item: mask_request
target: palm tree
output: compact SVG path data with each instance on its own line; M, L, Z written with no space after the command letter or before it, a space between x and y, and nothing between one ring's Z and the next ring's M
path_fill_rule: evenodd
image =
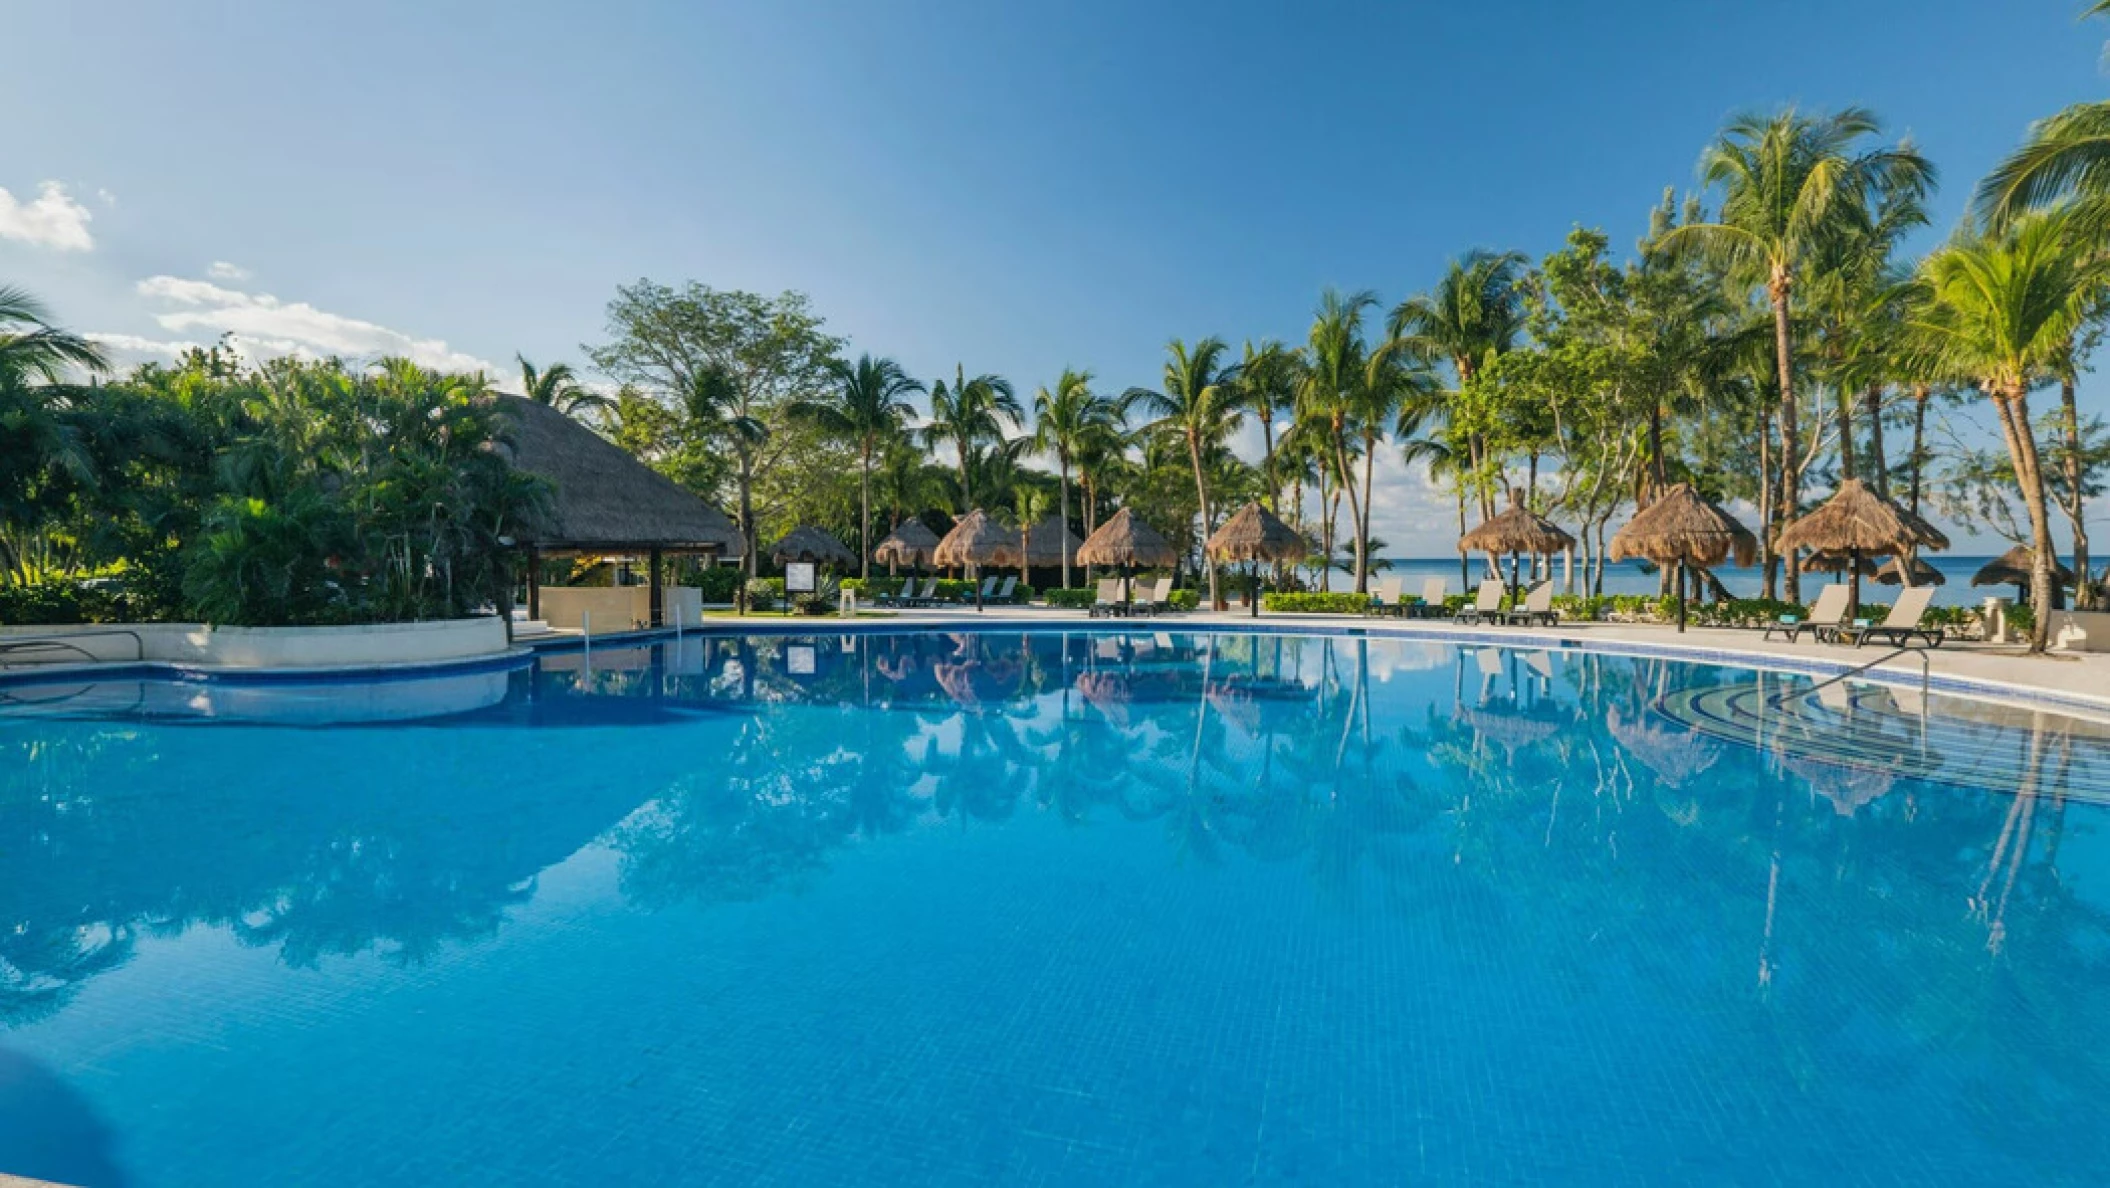
M616 403L607 396L589 389L579 382L574 367L564 362L555 363L544 369L539 369L522 355L515 354L520 369L523 395L528 399L575 418L587 410L604 413L615 411Z
M2033 126L2025 143L1982 180L1975 202L1991 224L1998 225L2027 210L2043 208L2069 198L2079 198L2097 208L2090 217L2100 220L2102 200L2110 197L2110 100L2074 104ZM2082 17L2110 16L2110 0L2096 0L2083 11Z
M860 468L860 577L869 578L871 549L871 480L875 457L915 411L906 397L925 391L924 385L910 377L896 361L864 354L854 364L841 360L831 360L828 370L837 387L828 400L795 400L787 409L788 416L814 425L826 433L853 444L858 451Z
M34 377L49 383L60 383L72 369L96 373L108 371L109 363L99 344L53 326L47 308L23 289L0 285L0 380L23 383Z
M1194 476L1200 522L1200 537L1205 539L1213 527L1213 513L1206 476L1205 455L1221 447L1243 420L1232 381L1236 378L1235 367L1227 368L1221 361L1228 348L1223 339L1209 335L1190 346L1176 338L1169 343L1161 391L1131 389L1124 399L1138 400L1158 418L1153 428L1180 438L1186 449ZM1204 559L1212 608L1221 606L1217 567Z
M2028 406L2029 390L2056 372L2072 334L2110 280L2110 264L2094 249L2083 223L2067 206L2015 217L2003 227L1969 227L1923 262L1920 278L1924 302L1913 328L1926 339L1939 369L1975 384L1994 404L2029 519L2033 555L2031 652L2045 650L2053 598L2053 546L2044 476Z
M1066 526L1070 521L1069 491L1072 466L1093 435L1118 428L1122 414L1121 403L1091 391L1092 372L1065 368L1052 389L1044 387L1037 390L1034 402L1035 428L1031 440L1032 449L1055 454L1059 469L1059 515ZM1069 556L1064 552L1061 570L1063 588L1068 589L1071 583Z
M1781 515L1792 518L1799 504L1802 448L1798 426L1790 313L1794 290L1806 263L1839 235L1870 226L1876 202L1890 195L1920 195L1934 183L1934 167L1908 145L1863 150L1862 142L1881 133L1881 122L1863 108L1849 108L1829 116L1806 116L1791 108L1771 117L1750 114L1734 118L1701 158L1702 182L1721 191L1722 205L1717 222L1692 221L1669 231L1656 243L1660 252L1698 251L1764 287L1772 308L1780 405ZM1799 599L1799 574L1793 558L1787 560L1787 597Z
M1422 356L1443 358L1451 363L1460 391L1469 386L1494 356L1511 351L1526 330L1521 281L1530 260L1520 252L1493 252L1477 249L1450 264L1433 292L1410 297L1393 310L1388 325L1388 337ZM1484 475L1485 443L1476 433L1467 442L1471 472ZM1483 482L1480 497L1482 515L1493 514L1492 493Z
M1263 438L1262 475L1265 505L1271 510L1279 510L1282 484L1276 470L1275 417L1291 411L1300 379L1303 359L1300 353L1269 339L1257 344L1248 339L1243 346L1243 359L1238 366L1236 386L1242 405L1259 420Z
M1024 413L1009 380L991 373L967 378L962 367L956 365L956 379L950 387L941 379L931 389L931 419L922 431L927 445L934 449L948 442L955 451L961 488L963 514L973 508L974 496L969 470L969 457L981 443L1002 438L1007 425L1016 428Z
M756 524L752 499L755 456L769 437L769 426L750 410L743 389L731 372L721 365L708 364L695 370L683 395L683 406L692 427L702 436L722 436L731 442L737 465L738 515L748 577L755 577L758 567Z

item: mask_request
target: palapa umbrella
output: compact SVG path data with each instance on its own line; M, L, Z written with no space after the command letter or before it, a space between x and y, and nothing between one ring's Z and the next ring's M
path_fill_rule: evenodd
M1034 525L1023 534L1025 539L1025 566L1045 568L1066 567L1075 562L1077 552L1082 542L1058 515L1051 515Z
M1700 496L1688 483L1679 483L1666 490L1657 500L1636 514L1610 541L1608 555L1614 561L1638 557L1676 567L1675 584L1678 600L1678 631L1686 629L1686 567L1712 568L1733 557L1738 565L1749 565L1755 557L1758 545L1753 534L1720 507Z
M980 509L975 509L956 523L955 528L941 540L933 551L933 559L936 565L965 567L971 582L975 582L975 599L978 612L984 607L978 570L983 565L1005 566L1016 564L1021 554L1021 542L1018 535L1002 526Z
M1821 507L1783 527L1776 546L1783 555L1801 547L1821 552L1847 554L1850 614L1858 611L1861 575L1857 566L1864 555L1906 555L1918 548L1945 548L1948 539L1924 519L1880 495L1859 478L1847 478Z
M891 574L899 564L917 568L930 564L940 538L916 517L910 517L899 525L874 548L873 560L887 565Z
M807 525L798 527L785 535L773 548L770 557L778 566L794 562L807 562L832 567L846 566L856 563L858 555L826 531L816 526Z
M1138 567L1175 566L1178 560L1178 552L1168 539L1134 515L1129 508L1123 507L1092 533L1077 550L1076 560L1083 565L1099 565L1121 569L1123 576L1124 599L1133 593L1129 588L1132 571Z
M1576 539L1564 530L1532 512L1525 506L1522 489L1511 488L1511 507L1484 521L1459 540L1457 549L1462 553L1481 550L1494 558L1506 553L1512 558L1511 586L1518 585L1520 575L1517 558L1524 553L1548 557L1574 545Z
M1946 584L1946 576L1924 559L1916 555L1896 557L1884 564L1874 579L1886 585L1925 586L1937 586Z
M1862 578L1875 578L1880 572L1879 566L1872 558L1864 556L1856 557L1846 552L1813 552L1803 558L1798 568L1802 573L1823 573L1835 576L1841 576L1851 572Z
M1249 597L1249 617L1257 617L1259 563L1297 562L1307 554L1308 546L1301 534L1255 501L1242 506L1206 541L1206 552L1213 560L1230 563L1247 563L1252 569L1252 591Z
M2026 603L2029 597L2028 588L2033 579L2034 550L2027 546L2016 545L1981 568L1974 576L1971 583L1974 587L2013 584L2018 588L2017 602ZM2075 573L2054 556L2052 564L2054 585L2060 587L2075 582Z

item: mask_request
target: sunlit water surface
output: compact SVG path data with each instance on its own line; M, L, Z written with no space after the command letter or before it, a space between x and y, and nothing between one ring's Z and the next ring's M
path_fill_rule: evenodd
M368 687L126 684L0 688L0 1170L89 1184L677 1183L1149 1184L1491 1182L2102 1183L2110 1154L2110 836L2103 728L2063 716L1649 659L1374 639L1141 633L788 636L544 657L537 668Z

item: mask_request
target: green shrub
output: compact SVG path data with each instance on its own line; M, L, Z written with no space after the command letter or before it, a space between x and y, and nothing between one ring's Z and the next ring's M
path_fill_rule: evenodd
M1288 613L1361 614L1367 610L1370 600L1368 595L1355 593L1272 592L1264 595L1263 608L1270 612Z
M2016 604L2009 606L2005 612L2006 621L2010 632L2027 633L2034 628L2034 608L2027 604Z
M701 600L706 603L731 603L742 579L742 570L737 566L710 566L698 569L693 582L700 593Z
M776 609L784 598L783 578L758 578L747 580L745 587L748 610L767 611Z
M1169 604L1174 611L1189 612L1197 610L1200 604L1200 592L1192 590L1175 590L1169 596Z
M1096 600L1096 589L1073 589L1053 588L1044 592L1042 596L1048 607L1075 609L1089 609Z

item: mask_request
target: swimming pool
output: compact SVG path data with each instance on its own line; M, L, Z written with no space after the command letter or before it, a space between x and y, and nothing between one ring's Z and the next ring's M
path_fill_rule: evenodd
M1659 659L1375 638L1139 632L732 637L543 657L532 667L374 689L121 682L0 689L0 1170L89 1183L1338 1184L1424 1182L2101 1182L2110 1144L2092 1114L2110 1095L2110 727L2059 714Z

